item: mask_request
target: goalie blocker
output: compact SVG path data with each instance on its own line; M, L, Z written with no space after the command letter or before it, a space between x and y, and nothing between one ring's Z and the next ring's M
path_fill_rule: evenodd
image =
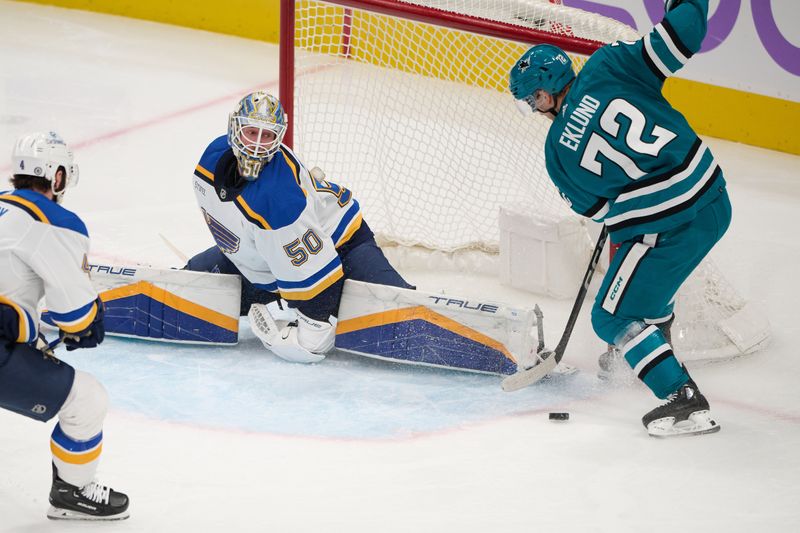
M369 357L392 361L484 373L512 376L538 365L541 361L537 354L544 351L541 312L536 308L516 308L500 303L471 299L465 299L413 290L346 280L339 308L335 345L340 350Z

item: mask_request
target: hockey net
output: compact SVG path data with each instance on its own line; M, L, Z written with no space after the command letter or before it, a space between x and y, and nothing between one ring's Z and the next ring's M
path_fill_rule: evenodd
M469 265L493 265L499 250L498 212L502 206L521 205L555 218L573 216L546 175L542 145L550 123L544 117L522 117L516 110L506 88L510 67L531 44L550 42L568 52L578 70L593 51L611 41L637 39L636 31L617 21L561 5L561 0L335 0L331 1L281 0L281 98L291 122L285 139L308 165L321 167L331 179L353 190L379 242L393 257L426 257L426 261L467 257ZM726 358L756 349L768 337L733 342L718 323L728 321L747 305L711 264L690 281L676 303L675 348L687 359ZM681 311L692 317L685 326Z

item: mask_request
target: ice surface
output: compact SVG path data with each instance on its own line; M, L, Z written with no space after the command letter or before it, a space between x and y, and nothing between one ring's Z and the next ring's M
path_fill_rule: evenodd
M108 388L113 404L106 423L101 480L131 494L131 519L93 527L109 531L439 531L452 532L559 531L730 531L800 531L800 453L800 364L797 357L800 245L793 227L800 212L800 158L708 138L726 173L734 208L734 224L713 255L737 289L768 311L775 341L764 353L692 371L724 429L708 437L658 441L647 436L638 419L659 402L641 385L602 384L593 377L602 344L593 337L584 313L565 357L582 372L508 395L499 389L499 378L388 364L340 354L314 366L291 365L270 356L244 326L238 348L200 348L112 338L97 349L60 354L72 364L97 376ZM240 96L256 86L277 90L277 47L268 44L145 22L13 2L0 3L0 154L23 132L55 128L76 148L82 183L67 195L66 206L82 214L93 238L93 260L177 267L181 262L159 239L161 232L189 255L212 244L190 190L190 174L206 142L224 132L228 112ZM0 410L0 532L79 531L87 525L48 522L45 517L49 484L49 433L52 427ZM543 307L548 345L556 344L570 305L501 287L494 278L404 270L405 277L426 289ZM549 411L571 412L567 423L548 422ZM0 158L0 173L8 175L9 165Z

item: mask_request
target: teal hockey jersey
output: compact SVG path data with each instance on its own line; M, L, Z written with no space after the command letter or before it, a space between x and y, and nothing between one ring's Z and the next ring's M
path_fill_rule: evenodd
M606 223L613 241L619 243L641 235L659 233L691 221L699 210L711 202L724 190L725 182L722 172L710 150L691 128L684 117L667 102L661 92L665 79L679 70L700 47L707 28L708 0L685 0L676 7L646 36L636 42L617 42L601 48L591 56L574 81L549 131L545 144L546 166L551 179L572 209L581 215Z

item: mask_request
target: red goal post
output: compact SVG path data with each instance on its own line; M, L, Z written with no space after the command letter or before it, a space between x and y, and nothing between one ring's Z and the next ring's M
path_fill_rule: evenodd
M539 29L516 25L427 6L412 4L395 0L332 0L327 3L344 7L366 10L371 12L464 31L476 34L530 44L549 43L575 54L589 55L606 43L601 41L545 31ZM295 48L294 44L295 28L295 8L298 0L281 0L280 25L280 78L279 97L289 117L294 117L294 108ZM284 143L288 146L293 147L293 129L291 121L284 138ZM349 30L347 14L343 17L342 32L343 40L347 40ZM549 2L558 5L561 0L554 0Z

